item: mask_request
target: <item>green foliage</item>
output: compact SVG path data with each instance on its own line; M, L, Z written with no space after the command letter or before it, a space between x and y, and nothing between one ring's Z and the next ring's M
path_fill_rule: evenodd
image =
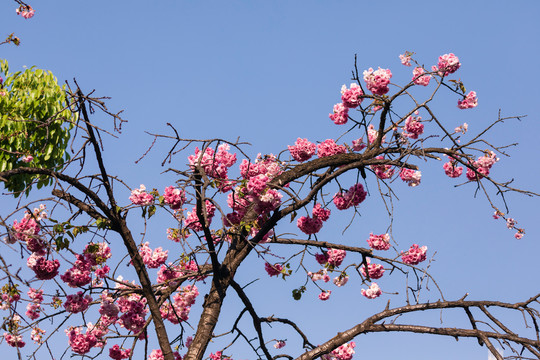
M24 167L58 169L70 158L66 150L70 136L70 131L77 120L77 115L70 110L66 100L65 86L59 86L56 79L51 72L33 67L22 72L9 73L7 60L0 60L0 67L4 81L0 88L0 171L4 171ZM27 196L32 184L36 183L38 188L52 184L52 179L43 176L22 174L10 177L4 185L9 191L13 191L16 197L25 192ZM34 159L28 164L22 161L20 157L31 155Z

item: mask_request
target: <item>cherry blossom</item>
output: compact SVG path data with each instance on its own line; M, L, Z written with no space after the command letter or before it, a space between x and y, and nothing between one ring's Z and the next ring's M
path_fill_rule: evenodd
M278 276L282 273L283 267L282 265L278 264L276 264L272 265L267 262L265 264L265 269L269 276Z
M329 118L337 125L342 125L347 123L348 119L348 114L349 108L347 107L342 103L337 103L339 104L334 105L332 114L329 114Z
M369 299L374 299L378 297L383 293L377 284L378 283L372 283L368 289L361 289L361 295L362 295Z
M413 244L407 252L402 252L401 255L402 261L406 264L413 265L417 265L421 262L426 260L426 258L427 246L418 247L420 246L416 244Z
M447 76L455 72L459 69L461 65L457 56L456 56L452 53L448 54L446 54L439 57L437 68L444 76Z
M320 300L325 301L329 299L331 294L331 291L329 290L325 291L322 291L318 296L318 297Z
M408 186L414 187L415 186L419 185L421 180L421 172L410 169L403 168L400 173L400 177L403 181L407 182Z
M371 67L363 72L363 78L366 83L367 87L373 94L381 96L385 94L389 91L388 85L392 76L391 70L387 69L381 69L379 66L378 70L374 71Z
M312 143L305 139L298 138L296 141L294 146L287 146L290 152L293 159L299 162L303 162L308 160L315 154L317 149L317 145Z
M346 84L342 86L341 90L343 106L347 108L355 108L359 106L363 100L363 96L364 94L361 88L358 84L352 83L351 84L349 89L347 89Z
M136 189L132 190L131 195L129 198L132 203L136 205L145 206L152 204L154 200L154 196L146 192L146 187L142 184L141 184L139 189Z
M425 72L424 68L420 67L416 67L413 71L413 75L412 79L415 85L428 86L430 81L432 77L431 75L425 75L424 76Z
M463 100L458 100L458 108L463 109L468 109L476 107L478 104L478 100L475 91L470 91L465 97Z
M317 154L319 158L335 155L335 154L346 153L347 151L346 147L343 145L337 145L333 139L328 139L323 142L317 145Z

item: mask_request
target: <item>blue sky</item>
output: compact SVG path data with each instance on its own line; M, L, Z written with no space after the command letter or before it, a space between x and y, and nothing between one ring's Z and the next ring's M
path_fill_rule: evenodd
M96 90L97 96L110 96L109 109L123 112L128 121L119 140L106 139L106 164L135 188L141 183L161 189L175 180L169 173L160 175L163 144L137 165L133 164L152 142L145 131L166 133L166 122L173 123L184 138L239 138L254 145L245 149L251 155L280 152L300 137L321 141L339 135L345 130L332 124L328 117L342 84L349 84L356 53L360 71L372 67L391 68L396 82L409 81L410 69L402 66L397 56L407 50L416 52L416 59L428 67L435 63L439 55L452 52L458 55L463 66L455 75L479 95L479 108L459 112L452 96L441 96L439 116L452 127L466 122L473 133L495 120L500 109L503 116L528 115L520 121L508 121L488 137L497 144L521 143L493 168L493 176L507 180L515 178L515 186L538 192L538 105L539 3L533 0L513 2L493 1L414 2L394 1L377 2L359 1L111 1L31 3L37 11L33 19L25 20L15 15L15 2L3 1L0 7L3 34L14 33L21 38L21 47L3 46L1 57L9 60L11 71L32 65L51 70L60 81L76 79L84 91ZM443 175L441 164L432 169L423 169L422 185L413 189L395 183L400 201L395 204L394 236L402 248L413 242L429 245L430 255L437 251L431 270L449 299L458 298L469 292L472 299L488 298L515 302L538 293L537 267L539 246L538 200L509 193L510 214L526 229L526 236L518 242L502 223L491 219L492 210L483 196L475 196L473 185L453 188L454 182ZM312 303L290 301L290 290L304 281L300 279L285 282L272 279L267 295L257 300L261 314L298 314L304 309L313 309L318 317L308 316L305 327L314 329L319 342L384 307L388 298L398 305L400 297L386 294L379 300L367 302L353 285L333 294L332 302L320 303L312 287ZM366 357L414 359L486 359L486 351L474 342L413 336L377 334L357 338L357 358ZM383 232L389 222L375 196L369 199L361 216L343 236L340 220L322 233L331 240L364 245L369 232ZM240 278L245 283L259 277L266 281L260 261L251 259ZM174 158L171 167L183 168L188 152ZM237 359L250 358L244 347L231 353ZM232 293L228 298L231 313L240 305ZM95 122L108 127L107 118L97 115ZM152 230L161 235L160 222ZM247 267L252 265L259 270L255 275ZM196 306L193 311L192 322L196 324ZM158 245L169 246L164 239Z

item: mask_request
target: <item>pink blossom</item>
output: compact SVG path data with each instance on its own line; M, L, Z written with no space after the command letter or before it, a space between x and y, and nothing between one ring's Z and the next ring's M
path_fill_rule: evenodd
M381 69L379 66L378 70L374 71L371 67L363 72L363 78L366 83L367 87L373 94L381 96L385 94L389 91L388 85L392 76L391 70L387 69Z
M170 187L165 188L163 196L164 198L165 203L169 205L172 210L176 210L180 209L186 200L185 194L184 190L174 188L173 186L168 186Z
M321 229L323 225L323 221L320 219L316 217L310 218L312 217L301 216L297 221L297 225L300 230L306 234L309 235L318 233Z
M468 128L468 124L466 123L465 123L461 125L460 126L455 128L454 131L455 133L462 132L460 133L465 134L467 132Z
M382 277L385 271L384 267L380 264L374 264L370 263L369 257L366 261L368 265L368 270L366 274L365 266L363 265L362 265L360 270L361 270L362 275L366 277L368 273L369 274L369 278L374 279L378 279Z
M445 76L447 76L455 72L459 69L461 65L457 56L456 56L452 53L448 54L446 54L439 57L438 64L438 71L439 71Z
M41 308L40 304L36 303L29 303L26 308L27 310L25 314L26 314L26 316L32 320L36 320L40 316Z
M352 142L352 147L353 151L361 151L368 146L364 143L362 138L358 138L360 139L354 140Z
M139 252L145 265L149 268L155 269L159 267L166 262L168 255L168 250L163 251L161 247L156 248L153 252L149 246L149 242L145 242L139 250Z
M386 179L390 179L394 174L394 170L392 166L393 165L385 164L378 164L374 165L370 165L371 169L374 170L375 173L378 178L383 180ZM378 159L383 160L383 156L379 156L375 158Z
M20 5L16 10L17 15L21 15L23 18L28 19L32 18L35 14L35 10L29 5Z
M453 159L452 159L448 162L443 164L443 167L446 175L452 178L456 178L462 175L463 171L463 167L457 166L457 162Z
M58 269L60 266L59 260L48 260L43 257L32 254L28 259L27 262L28 267L33 270L36 276L40 280L49 280L55 277L58 273Z
M375 129L373 124L370 124L367 130L368 140L370 144L375 143L378 137L378 131L376 130ZM386 136L383 136L381 142L384 143L386 138Z
M410 115L406 120L405 123L403 136L413 139L418 139L418 138L424 131L424 125L420 122L421 118L420 116L414 116Z
M328 300L331 294L331 291L329 290L325 291L324 291L319 294L318 298L323 301L324 301Z
M154 196L146 192L146 187L142 184L141 184L139 189L136 189L132 190L131 195L129 198L132 203L136 205L145 206L152 204L154 200Z
M356 346L355 342L351 342L342 345L331 352L331 354L337 358L339 360L350 360L352 359L354 354L355 354L354 347Z
M316 144L314 144L305 139L298 138L296 141L294 146L288 146L289 151L294 160L299 162L303 162L309 160L316 152L317 148Z
M425 74L425 70L421 67L416 67L413 71L413 76L412 80L414 84L424 86L428 86L430 81L432 77L431 75L423 75Z
M330 278L327 272L327 269L322 269L315 273L309 272L307 274L312 280L313 281L323 280L325 282L329 282L330 280ZM327 259L327 257L326 256L323 264L326 263ZM316 254L316 256L319 255L321 254Z
M37 327L36 327L32 329L31 334L31 339L36 343L41 343L42 341L43 333L44 335L45 331Z
M348 281L349 279L350 278L346 275L341 274L339 277L335 277L333 280L333 282L336 286L340 287L345 285Z
M27 163L29 163L35 158L31 155L26 155L21 158L21 161Z
M344 84L341 89L343 105L347 108L354 108L358 107L363 100L363 93L360 86L352 82L349 90ZM335 106L334 111L335 113Z
M71 313L77 313L85 311L89 306L92 301L92 296L88 295L83 296L83 292L80 291L76 294L72 295L68 295L66 300L64 304L64 308Z
M264 174L260 174L250 178L246 186L247 190L248 190L250 195L257 196L259 196L265 189L267 184L270 179Z
M372 233L370 233L370 237L367 241L370 247L376 250L388 250L390 247L390 238L389 234L385 234L375 235Z
M109 357L115 360L120 360L129 358L131 354L131 349L123 349L117 344L116 344L111 348L109 350Z
M361 289L361 294L367 298L370 299L374 299L378 297L382 294L382 292L380 288L377 284L378 283L372 283L368 289Z
M337 103L339 104L334 105L332 114L329 114L329 118L337 125L342 125L347 123L348 119L348 114L349 108L347 107L342 103Z
M524 235L525 234L521 232L517 232L514 236L517 240L520 240Z
M403 65L407 66L411 66L411 59L412 53L408 52L404 52L406 53L399 55L400 60L402 64Z
M21 348L25 346L25 342L22 339L22 335L16 334L4 333L3 335L5 340L8 345L12 347Z
M343 210L348 208L352 206L357 206L365 200L367 193L364 189L361 183L357 183L349 188L349 190L344 193L338 193L334 195L333 201L335 205L339 210Z
M476 107L478 104L478 100L476 96L476 92L474 91L470 91L463 100L458 100L458 108L463 109L467 109Z
M148 360L164 360L164 357L161 349L153 349L148 358ZM178 351L174 351L176 352L173 352L174 358L176 360L182 360L181 356L179 355Z
M67 270L60 278L71 287L74 288L80 287L86 285L91 282L91 272L92 262L87 261L85 257L81 255L77 255L77 259L75 262L74 266Z
M325 251L323 254L316 253L315 256L316 261L321 265L325 265L328 261L328 256Z
M283 267L282 265L275 263L277 264L272 265L267 262L265 264L265 269L269 276L278 276L282 273Z
M215 153L213 148L207 147L204 153L202 153L197 146L195 149L195 154L188 157L188 160L192 168L196 166L201 166L206 174L211 177L221 180L228 180L228 168L232 166L236 161L236 154L229 154L230 146L227 144L222 144L218 146L217 153Z
M35 289L30 287L27 293L28 295L33 301L34 302L39 304L39 303L43 302L43 290L40 289L38 290Z
M517 221L516 220L512 218L508 218L506 221L506 225L508 229L510 229L514 228L517 223Z
M327 257L327 263L332 266L335 267L339 267L342 263L346 255L346 251L344 250L338 249L334 249L330 248L326 253Z
M274 348L279 349L283 348L286 344L285 341L279 340L274 344Z
M401 252L401 256L403 263L411 265L417 265L421 262L426 260L426 258L427 246L424 246L420 247L416 244L413 244L407 252Z
M343 145L337 145L333 139L328 139L323 142L317 145L317 154L319 158L335 155L335 154L346 153L347 151L346 147Z
M93 347L97 344L97 339L95 335L91 333L87 332L86 334L82 334L79 328L70 328L72 329L65 330L68 337L70 346L74 352L82 355L88 353L91 349Z
M316 203L312 211L313 218L314 217L315 217L323 221L323 222L328 220L331 212L329 209L326 209L322 208L321 204L317 203Z
M400 173L400 177L403 181L407 182L408 185L412 187L419 185L421 180L421 172L419 171L411 170L413 169L402 168L401 172Z
M186 227L195 231L202 231L203 227L199 220L197 213L197 209L195 205L190 213L188 211L185 221ZM211 201L207 200L205 201L207 217L206 218L208 222L207 227L211 224L216 208L214 204Z

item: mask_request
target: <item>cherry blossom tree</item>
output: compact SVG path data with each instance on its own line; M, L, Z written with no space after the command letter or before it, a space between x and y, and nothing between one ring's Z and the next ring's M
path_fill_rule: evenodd
M162 163L187 161L186 166L166 168L175 181L163 189L137 183L137 179L123 179L105 164L108 154L101 137L118 134L125 120L107 108L105 100L83 92L76 83L62 89L51 74L35 68L11 74L6 62L2 63L0 177L8 197L19 197L14 209L3 209L0 222L4 230L0 264L2 282L3 340L21 358L60 357L52 343L62 343L66 352L83 358L144 359L225 359L247 355L234 353L241 342L252 350L249 358L276 359L351 359L361 352L354 341L359 335L382 332L404 332L460 338L475 338L480 346L486 346L496 359L504 358L495 348L504 347L509 358L540 358L538 294L512 304L494 300L447 299L428 269L434 250L420 243L407 242L388 229L358 235L359 243L354 246L340 240L339 217L361 222L356 215L366 211L365 199L379 197L387 206L388 219L399 217L390 204L399 192L399 182L422 191L422 168L437 167L443 180L473 188L486 199L486 207L521 239L525 232L507 213L506 192L537 196L534 192L514 188L511 181L490 176L491 170L506 152L506 144L491 144L485 133L518 118L498 116L489 127L472 132L466 123L452 129L438 113L434 98L453 103L463 111L474 111L479 98L454 76L461 64L456 54L443 54L429 67L422 66L413 52L396 57L396 69L368 68L361 73L355 60L351 85L341 87L341 102L333 106L326 126L342 126L345 134L337 139L301 139L274 154L249 156L246 143L221 139L184 139L171 123L169 134L150 134L152 145L140 151L145 157L158 142L170 146ZM303 326L301 319L279 316L280 308L262 314L250 287L240 279L248 259L254 259L267 274L261 281L300 281L304 285L275 296L291 296L298 301L332 302L335 293L358 288L365 302L381 302L381 311L364 314L364 319L352 327L335 329L336 335L316 344L313 331ZM417 323L414 315L423 312L441 313L459 311L469 322L457 325ZM224 303L227 294L243 304L228 332L216 334L215 330L227 310ZM393 72L407 72L410 80L402 85L391 82ZM299 338L298 347L274 335L278 332ZM21 2L18 13L29 19L35 10ZM154 231L153 222L162 217L173 225ZM111 119L110 126L98 126L95 118L103 115ZM521 323L509 322L501 313L519 314ZM398 291L391 303L382 301L381 295ZM168 238L166 249L157 245L156 237ZM420 295L428 291L430 300L422 301Z

